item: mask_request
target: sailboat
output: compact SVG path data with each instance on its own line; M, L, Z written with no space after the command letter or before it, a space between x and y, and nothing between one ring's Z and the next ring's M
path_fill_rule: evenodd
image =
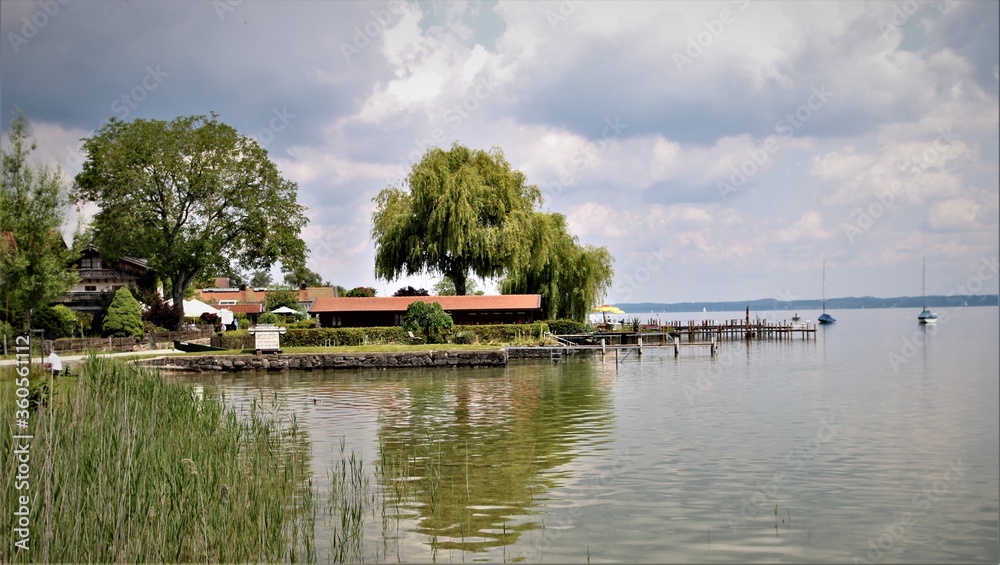
M831 324L836 322L835 318L825 312L825 259L823 265L823 312L818 318L818 322L821 324Z
M922 312L918 316L918 322L921 324L931 324L936 323L938 318L936 314L929 310L926 306L926 259L923 257L923 268L922 287L923 303L924 303Z

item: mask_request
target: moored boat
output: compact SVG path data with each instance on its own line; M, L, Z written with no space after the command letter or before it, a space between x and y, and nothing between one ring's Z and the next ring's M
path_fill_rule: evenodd
M225 351L225 349L208 345L199 344L176 340L173 341L174 349L186 352L202 352L221 351Z

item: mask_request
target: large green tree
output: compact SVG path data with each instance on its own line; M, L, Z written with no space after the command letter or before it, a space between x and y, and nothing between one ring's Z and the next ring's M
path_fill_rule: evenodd
M28 156L37 147L28 137L23 112L18 111L12 121L9 134L9 146L2 150L2 169L0 173L0 308L4 308L4 321L19 320L25 327L28 322L27 311L33 308L41 308L64 295L78 279L75 271L69 268L76 253L66 246L61 233L70 201L70 196L61 179L61 172L39 163L29 163Z
M609 288L613 278L612 257L606 248L579 244L577 238L568 232L564 216L560 214L537 212L529 229L525 231L525 244L532 252L530 258L513 266L500 282L500 289L503 294L537 293L542 296L542 307L548 319L564 318L583 322L591 310L603 297Z
M539 188L528 184L522 172L513 169L497 147L489 151L473 150L455 143L449 151L432 147L414 167L407 178L405 188L390 186L381 191L375 199L372 234L375 245L375 276L390 281L402 276L428 272L438 273L453 281L457 295L466 295L468 277L493 278L504 274L510 265L525 257L531 251L521 247L520 233L531 220L533 208L541 199Z
M283 178L257 141L216 120L215 114L204 116L179 117L172 121L140 120L126 122L113 118L82 144L87 158L76 180L78 202L95 202L99 209L93 219L95 242L104 254L114 258L124 255L146 258L152 268L168 281L176 310L181 310L185 289L204 272L243 272L254 269L268 269L277 261L288 267L305 263L306 247L299 234L307 222L303 206L297 203L297 184Z
M304 265L300 265L284 273L284 280L285 284L298 288L301 284L309 287L319 287L324 285L321 275L313 271Z
M456 295L456 291L454 283L449 278L445 277L433 285L432 290L435 296L452 296ZM474 278L468 278L466 281L466 295L483 295L484 291L479 289L477 284Z

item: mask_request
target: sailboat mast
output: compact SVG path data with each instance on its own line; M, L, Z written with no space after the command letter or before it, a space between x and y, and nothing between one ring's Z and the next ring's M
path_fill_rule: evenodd
M822 305L823 313L825 313L825 259L823 262L823 274L822 297Z
M926 260L925 255L922 259L922 295L923 309L927 310L926 309Z

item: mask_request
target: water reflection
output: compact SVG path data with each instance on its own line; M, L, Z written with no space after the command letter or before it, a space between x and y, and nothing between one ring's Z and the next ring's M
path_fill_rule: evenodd
M504 373L488 378L449 377L418 380L383 403L378 419L381 460L378 476L391 516L405 522L404 528L426 537L433 551L456 549L475 552L515 543L524 532L541 528L538 503L560 480L559 467L573 460L582 447L604 442L613 423L610 389L598 378L593 364L579 363L559 366L531 365L509 367ZM554 371L552 378L539 378L539 372Z

